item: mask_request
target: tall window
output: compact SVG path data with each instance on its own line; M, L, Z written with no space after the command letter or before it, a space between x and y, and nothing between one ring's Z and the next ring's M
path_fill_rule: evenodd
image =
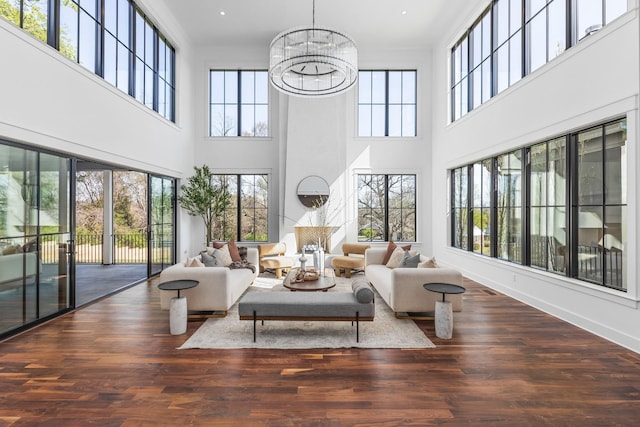
M399 71L360 71L358 81L358 136L365 137L393 136L398 137L411 137L416 136L416 123L417 105L416 84L417 74L415 70Z
M231 197L231 203L222 216L214 220L213 238L220 240L255 241L259 242L268 241L268 176L261 174L253 175L249 174L241 175L219 175L212 175L212 185L217 186L226 185Z
M0 7L0 16L21 27L39 39L57 49L65 56L102 78L125 93L133 97L168 120L175 121L175 50L144 13L140 11L132 0L74 0L62 1L40 0L18 0ZM58 9L50 10L49 5Z
M409 175L359 174L358 179L358 241L416 241L416 175Z
M575 138L575 148L577 159L577 260L577 277L613 288L623 288L623 263L625 242L626 196L627 185L625 172L627 161L626 138L626 121L619 121L580 132Z
M576 23L574 31L574 37L576 41L581 39L593 33L616 18L623 14L627 11L627 0L575 0L575 9Z
M473 190L473 203L472 207L473 221L473 251L486 255L491 255L491 199L493 186L492 183L492 159L487 159L476 163L472 166Z
M469 250L468 227L469 205L468 190L469 192L468 181L469 174L467 166L463 166L452 171L452 198L452 231L453 235L452 242L452 246L465 250Z
M522 0L495 0L493 4L493 11L494 49L493 53L495 84L495 93L497 94L515 83L522 78Z
M592 34L627 11L627 0L493 0L476 21L451 48L451 73L450 78L451 120L455 121L499 93L559 55L586 36Z
M496 240L498 245L497 256L506 260L521 263L523 214L522 201L522 150L517 150L497 157L497 222L496 226L497 232Z
M485 212L485 194L492 186L484 182L495 182L496 192L487 209L496 215L485 229L496 251L488 255L626 292L626 267L627 178L626 119L621 119L530 146L457 168L451 171L451 245L464 250L485 253L478 248L480 231L478 225L485 219L477 214L478 210ZM469 205L466 200L472 197L473 220L468 216Z
M549 141L534 145L529 149L530 165L529 181L530 213L529 231L530 245L530 258L531 266L553 272L561 273L565 272L565 255L567 251L566 214L567 177L566 160L566 136Z
M549 61L553 59L565 51L567 47L566 30L566 0L551 0L547 3L537 1L527 2L526 13L526 32L528 43L528 72L532 72Z
M210 70L210 136L241 136L264 137L269 135L268 106L268 71L222 70Z

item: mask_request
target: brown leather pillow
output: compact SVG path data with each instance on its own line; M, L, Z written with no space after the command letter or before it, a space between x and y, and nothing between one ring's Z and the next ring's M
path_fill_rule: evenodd
M228 243L228 247L230 255L231 255L232 261L241 261L241 257L237 246L234 240L230 240Z

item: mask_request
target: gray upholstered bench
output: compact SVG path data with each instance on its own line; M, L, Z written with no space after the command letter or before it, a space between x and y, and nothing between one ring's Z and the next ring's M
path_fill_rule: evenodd
M256 341L256 324L259 319L263 325L265 320L307 320L330 321L349 321L356 323L356 341L359 342L359 321L373 321L375 312L374 294L369 284L364 279L353 281L352 292L254 292L243 295L238 304L239 320L253 320L253 340Z

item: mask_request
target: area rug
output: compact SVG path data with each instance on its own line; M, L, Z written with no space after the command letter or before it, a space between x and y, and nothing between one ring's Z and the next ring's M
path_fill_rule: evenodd
M229 310L227 317L207 319L203 324L179 349L228 349L251 348L280 349L366 348L434 348L435 346L417 326L412 320L398 319L380 296L376 294L375 305L375 317L373 322L360 322L360 341L356 343L356 326L349 322L327 321L265 321L263 325L257 323L257 341L253 343L253 321L239 321L237 303ZM281 285L282 280L259 277L246 292L290 292ZM336 292L351 291L351 279L338 278L336 287L330 290Z

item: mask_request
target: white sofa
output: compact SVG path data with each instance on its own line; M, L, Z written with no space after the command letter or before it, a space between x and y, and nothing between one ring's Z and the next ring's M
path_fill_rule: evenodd
M258 273L258 248L247 248L247 261L255 267L255 272L247 268L232 269L228 267L186 267L183 262L174 265L161 272L159 283L163 283L171 280L186 279L197 280L200 284L194 288L180 291L180 295L187 297L187 310L208 312L215 311L221 311L226 312L238 299L253 282ZM171 298L177 296L177 291L167 291L161 290L160 295L161 309L169 310Z
M435 312L435 302L442 299L442 294L425 290L422 284L431 283L444 283L462 285L462 274L456 270L448 268L388 268L383 262L387 249L386 247L376 247L365 250L365 274L367 279L398 317L402 317L407 313ZM453 310L462 311L462 294L453 295L448 293L446 300L451 301ZM421 262L429 259L421 255Z
M5 255L0 255L0 284L7 283L22 279L25 272L27 277L35 275L37 270L38 262L37 254L33 252L27 253L17 253Z

